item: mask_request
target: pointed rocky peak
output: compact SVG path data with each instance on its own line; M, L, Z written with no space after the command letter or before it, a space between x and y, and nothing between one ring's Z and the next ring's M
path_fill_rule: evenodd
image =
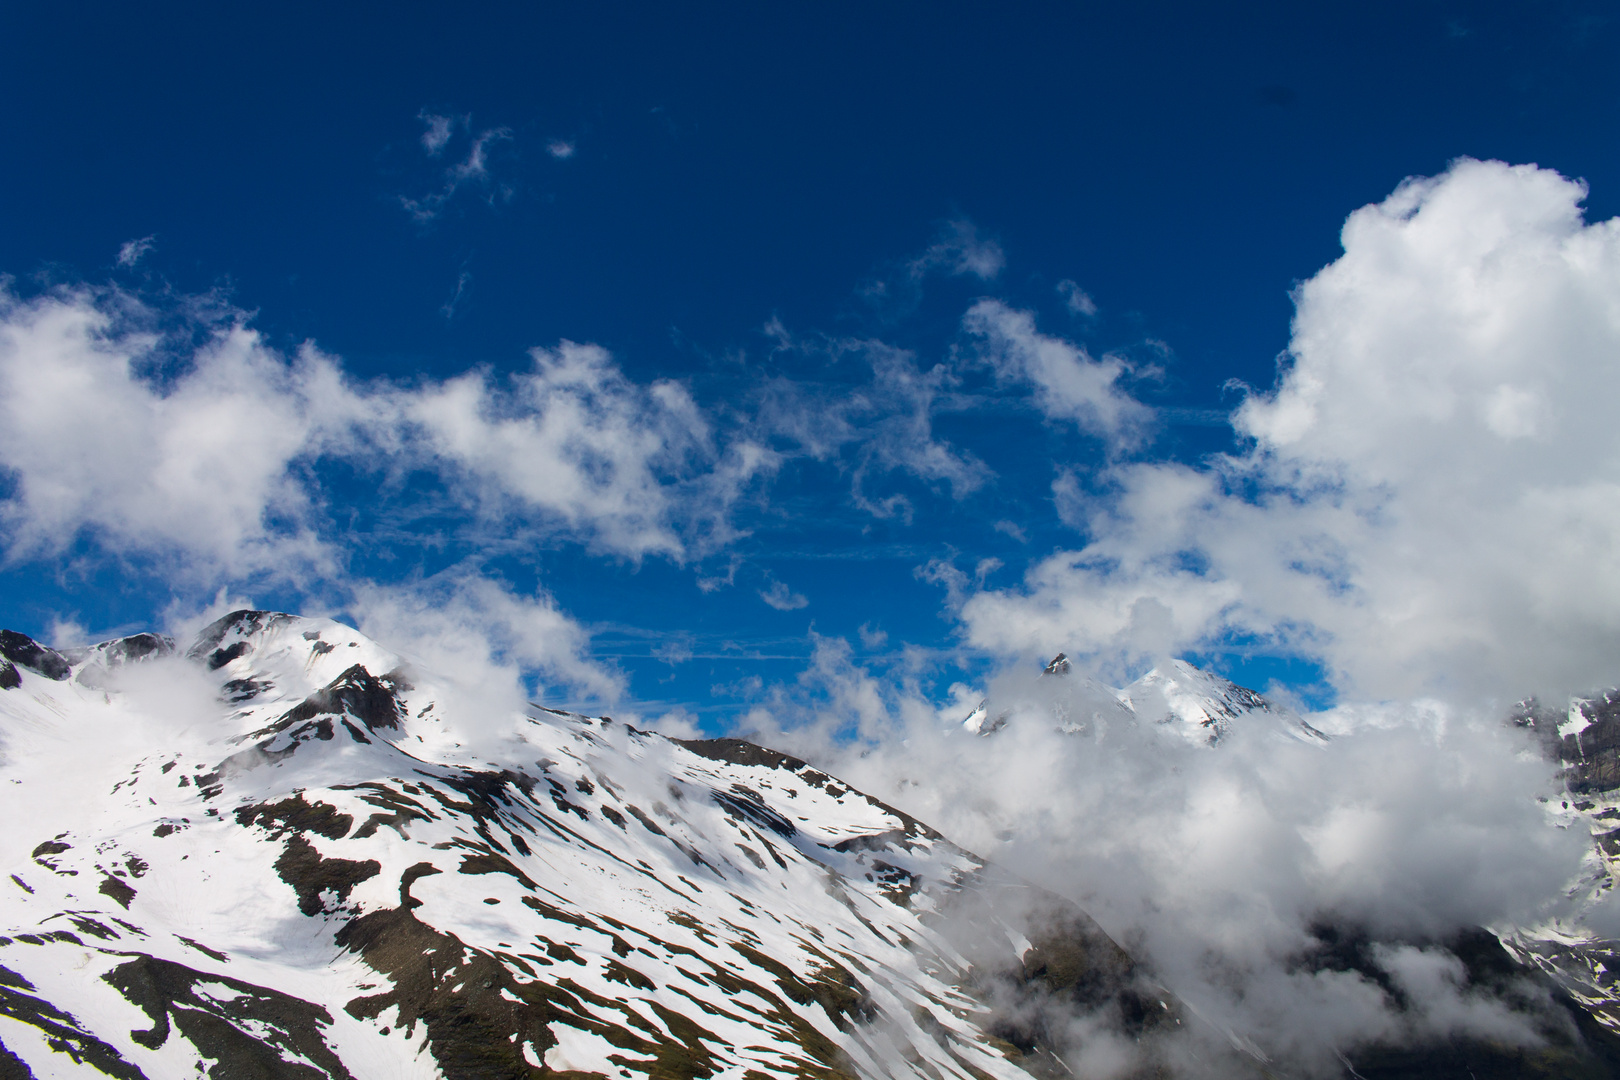
M1213 745L1230 732L1235 722L1244 722L1250 717L1260 717L1285 735L1308 742L1324 743L1329 738L1291 710L1272 702L1255 691L1181 660L1172 660L1167 664L1153 669L1120 692L1122 698L1141 720L1166 726L1187 737Z
M1066 676L1072 671L1072 664L1065 653L1060 652L1043 668L1043 674L1049 676Z

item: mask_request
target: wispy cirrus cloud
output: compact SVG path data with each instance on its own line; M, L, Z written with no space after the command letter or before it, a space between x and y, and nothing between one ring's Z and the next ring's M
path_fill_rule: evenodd
M117 265L122 268L133 268L154 248L156 237L150 235L145 237L126 241L120 246L116 261Z
M426 128L420 138L421 145L430 157L438 156L448 143L455 128L466 126L470 121L470 117L454 117L436 114L423 110L419 115Z
M419 223L431 222L440 216L448 204L462 191L475 188L482 193L484 201L492 205L510 199L512 191L509 185L496 182L491 175L491 155L495 147L514 138L512 131L504 126L491 127L473 133L470 116L447 116L423 111L419 116L425 127L419 141L428 158L437 159L444 155L461 132L467 137L465 155L442 170L439 189L419 197L400 196L400 203L411 217Z
M963 329L980 344L982 355L1002 381L1026 383L1034 388L1036 404L1049 419L1072 422L1081 430L1102 439L1110 448L1129 449L1142 443L1154 414L1121 385L1131 368L1124 358L1113 354L1094 359L1085 349L1069 341L1038 332L1033 313L1012 308L998 299L982 299L973 304L963 318Z
M949 278L967 278L987 283L995 280L1006 265L1006 253L997 240L983 234L977 224L964 216L945 221L938 229L932 242L920 252L907 258L885 263L859 286L858 293L874 310L891 320L902 318L914 311L921 302L928 279L942 275Z
M885 479L898 474L949 490L954 498L962 498L981 488L994 474L976 455L935 435L934 418L948 403L958 377L948 362L923 367L914 353L877 340L795 336L774 318L765 328L778 353L864 371L868 376L854 384L777 376L762 383L752 421L760 439L786 446L786 452L820 461L847 463L852 503L876 517L908 519L913 510L905 494L883 489Z
M987 282L995 279L1006 265L1005 252L996 240L983 235L976 224L964 217L949 220L942 228L936 240L922 253L907 263L908 275L919 281L927 274L941 271L954 275L970 275Z
M1094 299L1073 280L1065 279L1058 282L1056 290L1063 299L1066 309L1073 315L1092 318L1098 314L1099 309Z

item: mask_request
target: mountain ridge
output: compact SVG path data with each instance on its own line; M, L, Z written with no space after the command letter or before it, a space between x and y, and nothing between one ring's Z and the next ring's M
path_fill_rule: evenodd
M957 846L930 826L797 757L735 738L673 740L625 723L527 704L501 718L470 718L464 691L334 621L244 609L219 619L185 647L151 633L60 651L7 631L0 640L0 856L0 1080L90 1073L132 1080L183 1077L659 1078L1064 1077L1097 1045L1115 1054L1112 1076L1281 1076L1263 1048L1203 1021L1080 909ZM1465 1040L1439 1046L1366 1046L1344 1073L1375 1080L1442 1075L1620 1076L1607 944L1543 932L1466 932L1447 944L1480 987L1544 986L1570 1027L1535 1052ZM1239 726L1327 748L1326 736L1254 692L1182 663L1096 698L1113 714L1054 713L1060 731L1103 739L1115 719L1217 752ZM1305 967L1381 979L1376 943L1345 927L1322 926ZM1608 753L1582 730L1558 734L1557 745ZM1061 653L1047 676L1073 678ZM1605 697L1586 726L1609 721Z
M0 893L0 1060L19 1075L53 1075L65 1061L112 1076L626 1076L1023 1076L1060 1067L1038 1019L1043 1001L1054 997L1113 1012L1145 1038L1182 1022L1173 998L1079 910L1048 894L1017 907L978 894L1024 887L921 824L795 759L727 739L683 744L610 720L529 707L484 757L444 713L455 691L339 623L244 610L215 622L184 652L150 635L68 653L14 635L0 641L19 681L0 696L0 775L17 823L3 854L12 889ZM194 717L143 713L142 678L183 682L215 703ZM1023 1010L996 1010L991 997L1021 1001Z

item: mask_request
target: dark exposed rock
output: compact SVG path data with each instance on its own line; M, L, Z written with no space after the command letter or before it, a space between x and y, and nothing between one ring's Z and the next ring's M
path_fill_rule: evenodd
M353 817L324 802L308 803L299 795L273 803L255 804L238 808L234 813L238 824L244 827L256 825L270 832L272 839L279 839L288 833L314 832L333 840L343 839L353 825Z
M359 861L336 858L323 858L315 847L299 834L287 839L286 848L275 864L276 873L297 892L300 911L307 916L313 916L324 911L323 894L330 890L337 896L339 903L345 901L354 886L375 876L382 869L376 860Z
M402 711L396 693L409 687L401 671L391 672L379 678L360 665L353 665L326 687L317 691L286 713L260 735L283 731L299 723L326 715L338 716L349 715L362 722L368 730L374 732L379 728L398 729Z
M244 609L229 613L202 630L186 655L192 659L202 659L214 651L233 629L246 636L292 618L285 614L273 612Z
M213 1063L208 1074L214 1080L352 1080L352 1076L323 1038L322 1031L333 1022L324 1008L283 993L230 978L205 974L179 964L140 954L102 977L148 1016L150 1028L130 1032L133 1040L153 1050L163 1046L175 1029ZM215 985L234 991L231 995L199 993L200 985ZM312 1064L288 1060L283 1051L293 1052Z
M698 740L676 739L672 741L701 756L733 764L770 767L796 772L807 770L814 772L806 762L783 753L737 738L718 738Z
M136 890L120 879L109 875L104 878L99 886L99 892L110 897L127 910L136 895Z
M123 1058L118 1050L85 1030L75 1018L49 1002L30 993L37 989L20 975L0 966L0 1015L38 1029L56 1052L66 1055L77 1065L88 1066L115 1080L148 1080L141 1070Z
M23 634L9 630L0 630L0 656L6 660L30 669L54 681L62 681L71 674L71 664L66 657L55 650L42 645Z
M1601 792L1620 787L1620 690L1611 690L1582 704L1581 710L1589 722L1585 729L1563 737L1558 746L1559 755L1569 766L1566 775L1570 792L1580 794Z
M234 704L252 699L271 687L270 682L248 679L229 680L222 688L222 693L226 700Z
M0 1040L0 1080L35 1080L33 1073L26 1063L9 1051L4 1042Z
M87 655L97 656L106 666L113 667L171 654L175 648L173 640L165 636L147 632L102 642L85 651Z
M785 838L791 838L797 834L797 829L792 822L766 805L757 793L739 785L728 792L714 791L712 795L714 801L729 813L775 832Z
M245 641L237 641L228 646L214 651L207 660L207 666L210 671L217 670L234 660L246 654L251 650L251 646Z
M21 677L15 666L8 661L0 661L0 690L14 689L21 685Z

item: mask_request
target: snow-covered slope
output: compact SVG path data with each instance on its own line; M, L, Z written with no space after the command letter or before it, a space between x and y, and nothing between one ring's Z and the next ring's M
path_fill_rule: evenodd
M1140 1040L1181 1024L1178 1005L1076 908L1005 877L920 823L791 758L735 740L680 743L612 721L533 708L514 716L466 715L468 699L342 624L263 612L235 612L183 647L147 634L64 655L7 632L0 645L0 1076L261 1077L1014 1077L1056 1068L1042 1034L1040 1002L1056 1000L1111 1013Z

